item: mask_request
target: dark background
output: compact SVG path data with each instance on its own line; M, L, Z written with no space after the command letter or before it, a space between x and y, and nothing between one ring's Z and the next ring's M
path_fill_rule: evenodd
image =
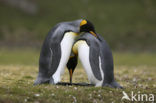
M101 34L109 44L111 48L115 51L140 51L138 52L146 51L155 52L156 50L156 0L97 0L40 0L0 0L0 47L3 48L24 48L22 47L36 48L40 49L42 43L49 30L56 24L63 21L69 21L84 18L92 21L96 28L97 33Z

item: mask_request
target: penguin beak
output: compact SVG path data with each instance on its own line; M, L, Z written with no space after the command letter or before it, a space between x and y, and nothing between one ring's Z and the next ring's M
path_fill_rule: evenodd
M73 70L71 69L69 70L70 78L70 84L72 84L72 78Z
M89 31L93 36L97 37L97 34L95 32L91 31Z

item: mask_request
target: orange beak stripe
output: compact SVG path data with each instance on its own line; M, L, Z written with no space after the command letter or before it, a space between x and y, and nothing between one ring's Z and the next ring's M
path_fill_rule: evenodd
M70 77L72 77L72 69L70 69L69 73L70 71Z

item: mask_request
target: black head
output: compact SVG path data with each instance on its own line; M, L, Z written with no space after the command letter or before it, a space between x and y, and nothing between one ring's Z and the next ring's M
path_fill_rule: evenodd
M92 34L93 36L97 37L97 35L96 35L94 26L90 21L86 20L82 20L80 24L80 32L88 32Z

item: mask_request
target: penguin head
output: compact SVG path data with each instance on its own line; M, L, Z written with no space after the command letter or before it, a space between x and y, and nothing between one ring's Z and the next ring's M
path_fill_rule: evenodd
M93 36L97 37L94 26L90 21L84 19L84 20L81 21L80 26L80 32L88 32L92 34Z

